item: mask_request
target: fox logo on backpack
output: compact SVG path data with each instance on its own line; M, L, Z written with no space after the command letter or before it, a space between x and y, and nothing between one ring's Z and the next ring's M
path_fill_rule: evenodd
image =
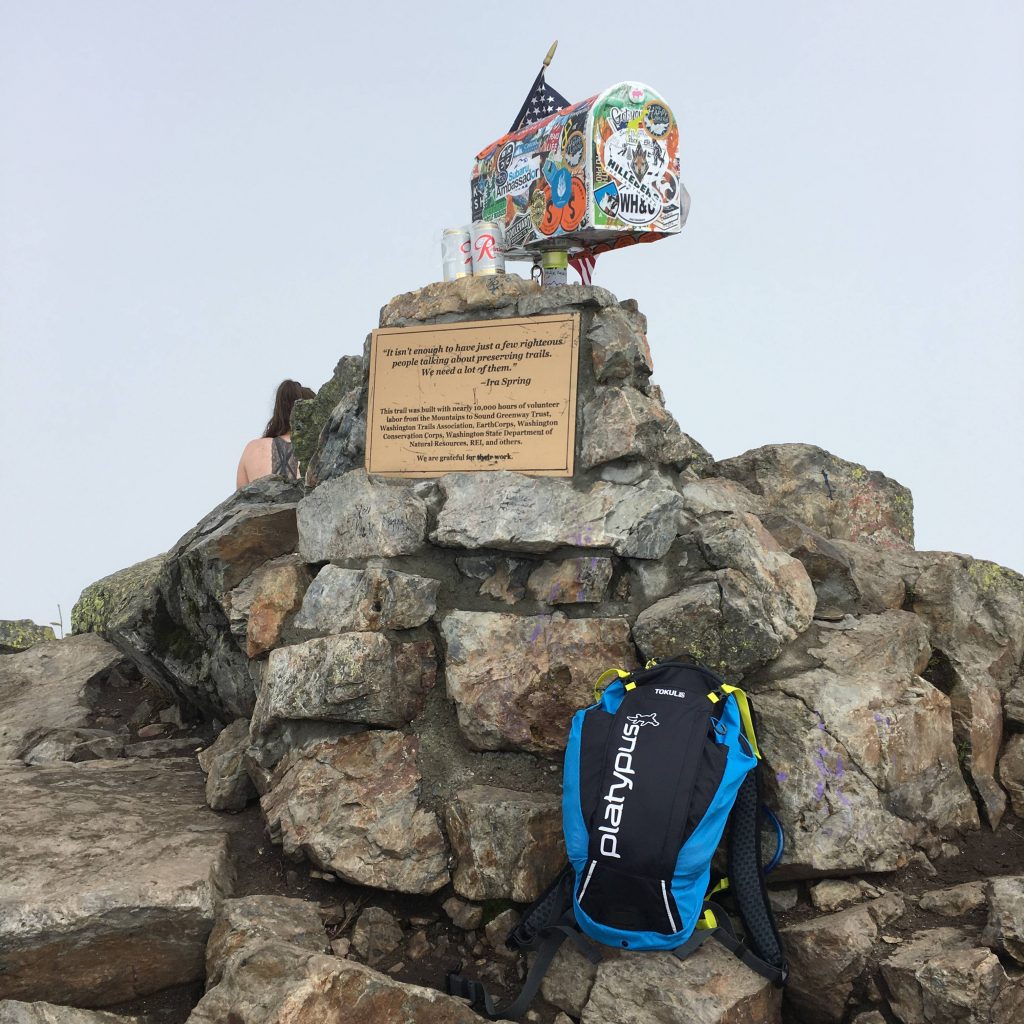
M747 696L702 666L667 660L631 674L617 668L602 675L597 687L611 680L595 704L574 714L563 771L563 830L570 864L527 911L505 942L510 948L539 950L521 993L510 1006L497 1010L483 986L454 972L447 975L449 993L469 998L477 1011L495 1020L524 1014L561 942L570 937L594 963L600 956L591 940L620 949L671 951L682 960L713 936L753 969L781 987L789 973L765 889L761 861L757 766L759 755ZM708 900L712 859L729 820L729 882L747 936L740 940L722 909Z

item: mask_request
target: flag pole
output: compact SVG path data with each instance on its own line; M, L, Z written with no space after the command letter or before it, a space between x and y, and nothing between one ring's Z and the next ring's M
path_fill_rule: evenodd
M527 97L513 122L509 132L514 132L521 121L526 113L531 97L543 79L546 70L549 66L557 49L558 41L554 40L545 57L540 70L533 84L528 92Z

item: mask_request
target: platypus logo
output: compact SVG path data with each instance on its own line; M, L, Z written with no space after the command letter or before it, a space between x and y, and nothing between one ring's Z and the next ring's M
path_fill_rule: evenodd
M647 714L636 714L628 717L627 721L637 726L652 725L656 727L660 724L657 719L656 713L651 713Z

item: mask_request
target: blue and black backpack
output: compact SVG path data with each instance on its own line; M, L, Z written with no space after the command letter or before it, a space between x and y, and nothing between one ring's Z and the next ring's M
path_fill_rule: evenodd
M563 828L569 864L529 908L505 941L509 949L538 951L521 993L512 1004L499 1010L481 984L452 971L447 976L449 993L469 999L477 1012L492 1019L518 1017L526 1011L561 943L568 937L595 964L601 957L592 940L618 949L670 951L683 960L712 937L777 986L785 985L788 969L763 878L782 856L782 830L772 815L777 837L772 863L762 867L761 835L763 820L757 766L760 759L748 697L703 666L670 659L631 673L613 668L600 677L595 692L598 702L574 715L565 756L563 780ZM728 824L727 875L712 884L712 861ZM731 899L744 928L738 937L726 912L711 897Z

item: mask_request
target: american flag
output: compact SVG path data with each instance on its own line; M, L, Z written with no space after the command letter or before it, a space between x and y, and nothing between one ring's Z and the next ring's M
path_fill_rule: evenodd
M570 105L569 101L551 87L546 84L543 67L510 130L514 132L540 121Z
M569 260L570 265L575 269L580 276L582 284L587 285L592 284L592 279L593 273L596 263L596 256L589 254L581 254Z

